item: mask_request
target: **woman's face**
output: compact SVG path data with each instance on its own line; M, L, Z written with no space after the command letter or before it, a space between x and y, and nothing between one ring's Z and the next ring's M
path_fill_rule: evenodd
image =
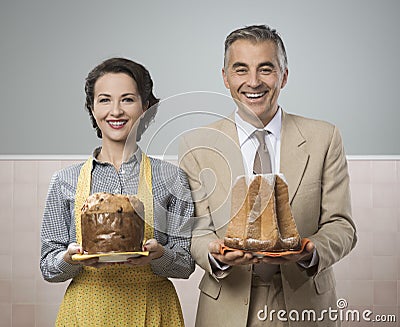
M94 87L94 95L93 114L102 133L103 144L112 142L125 143L132 128L143 112L143 108L141 98L139 94L135 80L126 74L122 73L107 73L97 80Z

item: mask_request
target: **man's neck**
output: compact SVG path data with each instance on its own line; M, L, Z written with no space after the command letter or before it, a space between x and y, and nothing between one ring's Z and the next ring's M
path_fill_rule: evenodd
M262 117L257 116L255 113L250 110L246 108L243 108L243 106L238 106L238 113L241 118L245 121L251 124L256 127L256 128L261 129L268 125L268 124L273 118L276 114L279 108L278 104L275 109L271 112L271 111L266 112Z

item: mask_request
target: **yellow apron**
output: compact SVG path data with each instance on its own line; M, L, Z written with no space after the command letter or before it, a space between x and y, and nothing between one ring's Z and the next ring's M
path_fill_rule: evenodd
M115 264L98 269L91 267L83 267L82 271L74 278L68 287L58 313L56 326L132 326L136 327L143 326L156 326L169 327L184 326L181 308L174 286L167 278L156 275L152 271L150 265L134 267ZM145 239L154 238L152 179L150 159L143 153L140 168L140 174L138 190L138 197L144 203L145 211ZM89 158L81 169L77 186L75 202L75 217L77 242L81 244L81 209L85 200L90 194L92 158Z

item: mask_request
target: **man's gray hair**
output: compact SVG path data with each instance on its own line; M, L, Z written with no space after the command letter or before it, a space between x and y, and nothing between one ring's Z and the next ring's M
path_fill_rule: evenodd
M249 26L235 30L228 35L225 41L224 66L226 65L227 53L231 45L236 41L242 39L249 40L254 42L271 41L275 44L278 50L278 55L280 67L282 72L286 69L288 64L286 52L284 44L280 36L276 30L271 28L266 25L253 25Z

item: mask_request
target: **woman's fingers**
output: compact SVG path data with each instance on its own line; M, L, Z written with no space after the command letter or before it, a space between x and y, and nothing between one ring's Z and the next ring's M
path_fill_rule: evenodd
M79 262L72 260L72 256L75 254L83 253L83 251L82 246L77 243L73 243L69 244L67 249L65 252L63 257L65 262L72 264L79 264Z

